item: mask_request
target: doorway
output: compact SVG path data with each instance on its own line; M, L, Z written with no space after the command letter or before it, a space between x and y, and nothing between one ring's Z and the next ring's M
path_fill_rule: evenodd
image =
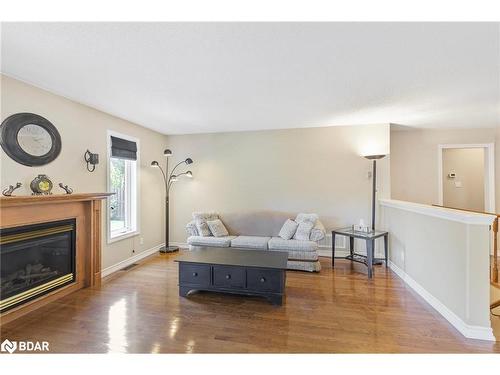
M495 212L494 165L494 144L461 144L459 145L439 145L438 150L438 169L439 193L440 205L462 209L484 212Z

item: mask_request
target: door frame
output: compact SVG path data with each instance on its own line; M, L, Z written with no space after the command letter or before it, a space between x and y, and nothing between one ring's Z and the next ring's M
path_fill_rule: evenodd
M495 147L494 143L486 143L482 144L438 144L438 204L442 206L443 204L443 149L460 148L485 148L485 192L484 196L485 202L484 206L486 211L492 213L496 213L495 198Z

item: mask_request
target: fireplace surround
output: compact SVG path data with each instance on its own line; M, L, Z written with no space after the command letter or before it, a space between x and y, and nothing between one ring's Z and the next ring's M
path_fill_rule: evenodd
M19 226L11 228L0 229L0 313L26 302L75 281L75 260L76 226L75 218L67 220Z
M0 253L1 291L0 326L77 290L88 287L99 287L101 279L102 201L108 197L111 193L77 193L64 195L30 196L0 197L0 232L1 236Z

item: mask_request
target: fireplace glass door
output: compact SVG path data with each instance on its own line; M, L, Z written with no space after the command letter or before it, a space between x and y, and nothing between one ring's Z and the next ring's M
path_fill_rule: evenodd
M3 312L49 292L73 282L76 278L75 269L75 248L76 226L75 219L11 228L0 229L0 312Z

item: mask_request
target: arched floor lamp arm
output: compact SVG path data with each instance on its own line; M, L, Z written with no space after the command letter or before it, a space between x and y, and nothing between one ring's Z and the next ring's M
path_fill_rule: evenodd
M158 164L157 167L161 172L163 176L163 181L164 179L165 186L167 186L167 182L166 175L162 167Z
M182 161L177 164L176 164L172 170L169 175L168 179L169 183L171 179L173 175L173 174L177 167L184 163L186 163L186 161L184 160Z

